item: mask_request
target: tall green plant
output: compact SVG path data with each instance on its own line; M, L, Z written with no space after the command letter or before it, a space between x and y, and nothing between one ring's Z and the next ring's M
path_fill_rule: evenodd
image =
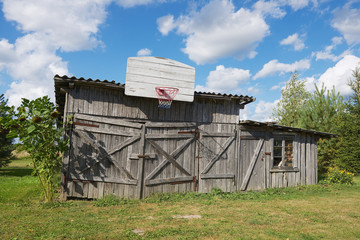
M299 122L297 126L306 129L327 132L336 134L339 133L339 123L345 107L343 99L339 92L336 92L334 88L330 91L323 86L320 90L315 84L315 90L314 92L299 111ZM320 139L318 143L318 160L320 172L326 172L329 167L334 164L338 140L336 137L331 139Z
M281 91L281 99L277 104L273 111L273 116L279 124L287 126L294 127L298 125L299 117L299 109L301 109L304 104L311 94L306 90L305 83L307 82L299 80L299 75L297 72L293 72L290 79L286 84L286 85Z
M55 124L58 117L58 113L54 104L50 101L49 97L45 96L31 101L27 99L23 99L21 104L15 112L15 107L7 107L8 115L6 118L2 118L2 123L6 128L10 130L9 137L18 137L22 145L23 149L27 151L30 155L34 166L34 172L39 178L46 202L50 202L54 200L55 194L55 189L54 176L58 171L61 164L62 155L67 149L67 142L63 141L61 128L57 128Z
M6 166L10 163L13 158L12 151L14 150L13 139L11 138L7 138L6 136L8 132L8 130L4 128L0 124L0 168ZM6 101L3 94L1 94L0 97L0 119L6 117L8 113L7 114L6 108L7 110L7 99Z
M352 90L352 94L348 100L346 104L346 113L344 113L339 124L340 130L339 147L336 155L337 157L337 165L342 168L348 171L359 174L360 172L360 69L357 67L353 72L353 77L348 84Z

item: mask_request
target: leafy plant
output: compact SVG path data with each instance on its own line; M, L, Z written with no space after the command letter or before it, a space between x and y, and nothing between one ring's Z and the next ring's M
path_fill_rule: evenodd
M281 99L277 104L273 111L273 116L278 123L282 125L293 127L297 127L299 119L299 111L305 103L311 94L306 90L305 83L307 82L299 80L299 74L295 71L291 76L290 80L286 84L286 85L281 91Z
M62 139L62 127L56 127L56 122L59 115L54 104L50 101L49 97L45 96L31 101L23 98L20 106L19 106L16 111L14 106L6 108L8 114L0 119L4 129L7 129L9 138L17 137L21 140L22 149L26 150L30 155L34 168L33 173L38 176L44 196L46 202L52 202L55 197L55 188L54 177L61 165L62 154L68 149L67 142Z
M0 168L6 166L10 163L13 158L12 151L14 150L13 139L11 138L7 138L6 136L8 132L8 130L3 128L3 127L0 123ZM6 117L8 113L7 114L6 108L7 110L7 99L6 101L3 94L1 94L0 97L0 119Z
M330 167L329 170L325 179L324 182L330 184L350 184L350 185L354 184L354 179L353 181L354 174L340 169L337 167Z

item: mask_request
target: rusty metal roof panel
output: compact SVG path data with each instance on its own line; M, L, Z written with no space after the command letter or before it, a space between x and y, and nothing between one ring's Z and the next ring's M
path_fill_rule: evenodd
M323 137L327 137L328 138L332 137L336 137L337 135L329 133L312 130L302 129L303 128L290 127L276 124L276 122L261 122L250 120L244 120L239 122L240 125L250 126L259 127L265 127L274 129L279 130L283 130L291 132L299 132L308 133L316 135Z

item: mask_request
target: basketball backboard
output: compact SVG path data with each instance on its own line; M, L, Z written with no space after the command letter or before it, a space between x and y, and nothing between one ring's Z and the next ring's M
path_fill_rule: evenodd
M169 59L157 57L128 57L125 90L125 94L129 96L134 96L152 98L158 98L155 88L158 87L171 87L179 89L174 99L176 101L181 101L192 102L194 98L195 68L179 62Z

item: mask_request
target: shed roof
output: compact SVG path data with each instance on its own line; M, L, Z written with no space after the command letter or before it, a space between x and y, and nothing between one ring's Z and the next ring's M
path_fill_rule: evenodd
M78 78L73 76L72 77L55 75L54 78L55 92L56 102L59 111L63 111L64 106L65 102L65 93L60 89L67 89L72 88L76 85L77 86L81 85L90 86L95 86L99 87L116 89L120 89L125 90L125 84L118 83L114 81L102 80L98 79L94 80L90 78L86 79L82 77ZM195 98L208 98L216 100L226 100L237 101L238 104L245 105L249 103L253 102L257 99L252 96L232 94L223 94L211 92L199 92L195 91L194 94Z
M277 123L271 122L261 122L249 120L239 121L240 126L241 125L248 126L263 127L270 128L278 130L284 130L290 132L299 132L308 133L320 136L325 138L336 137L337 135L329 133L317 131L310 130L299 128L285 126L276 124Z

